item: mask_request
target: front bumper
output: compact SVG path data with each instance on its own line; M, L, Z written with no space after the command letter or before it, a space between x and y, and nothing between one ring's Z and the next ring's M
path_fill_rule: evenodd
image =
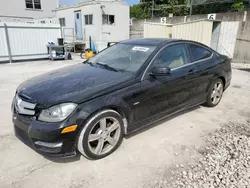
M225 90L230 86L231 82L231 78L227 80L225 85L224 90Z
M61 131L66 127L71 125L69 120L66 120L66 122L52 123L48 123L35 120L32 117L20 115L13 110L13 116L12 120L13 120L15 134L17 138L30 147L39 153L47 157L70 157L76 155L76 138L78 133L77 129L76 131L64 134L61 134Z

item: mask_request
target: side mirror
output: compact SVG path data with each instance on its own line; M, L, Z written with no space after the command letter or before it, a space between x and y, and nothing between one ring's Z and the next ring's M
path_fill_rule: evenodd
M171 73L171 69L168 67L154 67L152 70L152 72L150 74L154 76L164 76L172 74Z

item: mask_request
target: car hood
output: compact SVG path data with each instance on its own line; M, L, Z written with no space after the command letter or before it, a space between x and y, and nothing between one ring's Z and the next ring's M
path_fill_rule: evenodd
M92 98L102 95L124 85L123 83L129 83L126 81L133 79L133 74L125 72L122 73L109 70L96 66L92 66L85 64L79 64L75 65L56 70L48 73L37 76L24 82L18 87L17 91L20 96L27 99L35 102L46 107L61 103L68 102L81 103Z

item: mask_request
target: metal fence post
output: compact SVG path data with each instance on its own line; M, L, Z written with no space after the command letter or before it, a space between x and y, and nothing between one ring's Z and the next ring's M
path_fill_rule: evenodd
M7 46L8 54L10 63L12 63L12 59L11 50L9 37L7 25L4 23L5 33Z

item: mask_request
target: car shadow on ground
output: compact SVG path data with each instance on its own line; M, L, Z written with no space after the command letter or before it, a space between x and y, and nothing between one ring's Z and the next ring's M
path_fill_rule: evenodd
M136 131L130 134L125 136L126 139L128 139L144 132L153 128L170 120L182 115L198 109L202 107L199 105L194 107L193 107L182 111L170 116L157 121Z
M240 70L250 72L250 68L246 68L244 69L237 69Z
M43 157L50 161L56 163L71 163L79 161L81 157L81 155L78 151L75 156L66 158L58 158L54 157L56 158L48 157Z

